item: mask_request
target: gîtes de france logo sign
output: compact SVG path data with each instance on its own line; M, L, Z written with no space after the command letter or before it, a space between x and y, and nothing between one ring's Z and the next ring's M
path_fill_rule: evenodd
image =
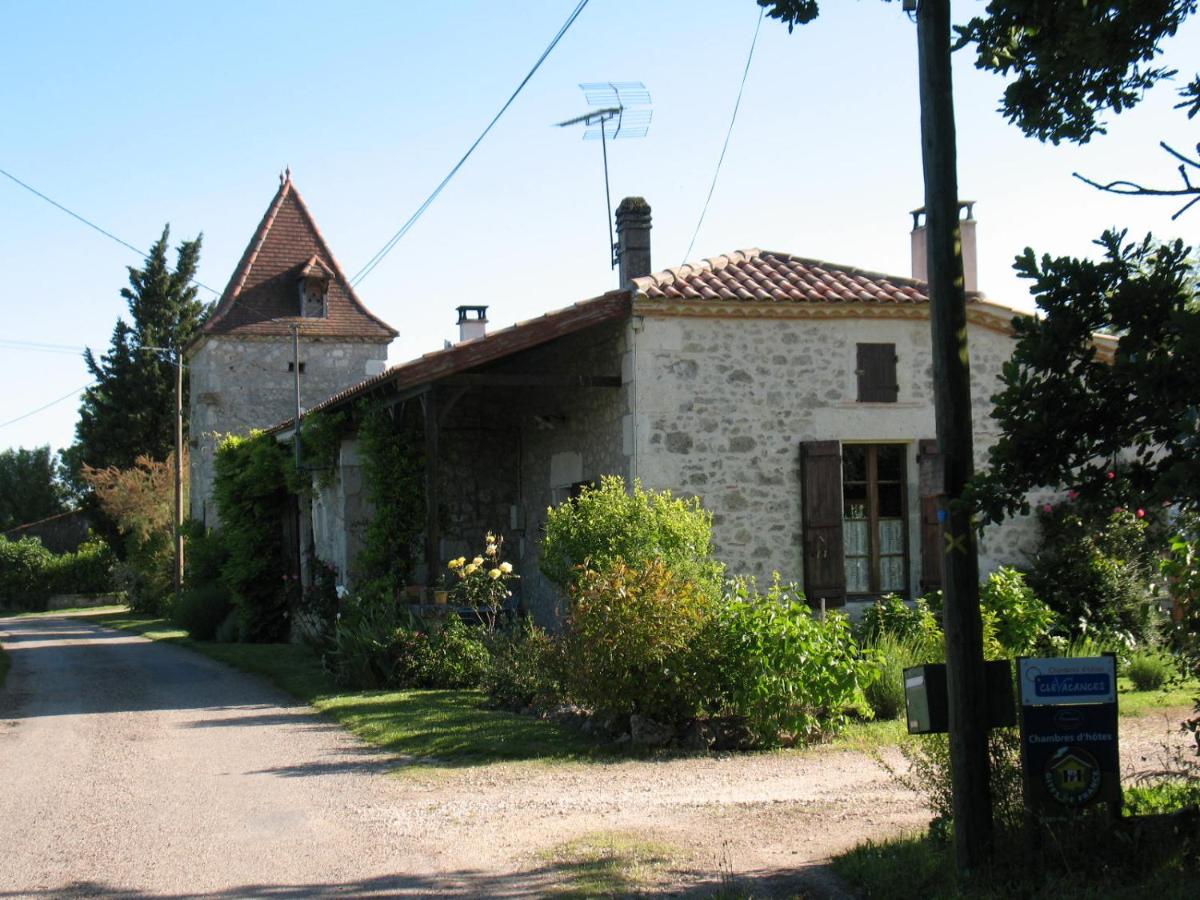
M1115 662L1113 657L1094 657L1090 658L1025 658L1020 661L1021 696L1024 705L1033 706L1057 705L1077 703L1113 703L1116 699L1116 683Z

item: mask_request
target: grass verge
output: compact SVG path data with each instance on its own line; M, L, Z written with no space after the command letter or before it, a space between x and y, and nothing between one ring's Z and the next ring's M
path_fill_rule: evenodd
M370 744L430 766L482 765L506 761L581 761L610 756L605 751L579 733L557 723L486 708L482 692L457 690L417 690L350 692L336 685L310 648L295 644L215 643L196 641L164 619L141 616L123 610L76 616L96 623L183 646L240 670L263 677L272 684L327 715Z
M996 900L1019 897L1035 900L1078 900L1103 897L1107 900L1128 900L1151 897L1161 900L1193 897L1197 875L1195 839L1165 833L1137 838L1137 829L1127 828L1119 833L1089 826L1062 825L1056 838L1042 834L1042 859L1033 859L1015 842L998 850L994 862L969 882L961 883L956 879L952 843L925 835L911 835L882 842L869 842L833 859L833 869L863 897L896 900L940 900L944 898L974 898ZM1080 834L1060 833L1078 827Z
M613 897L639 896L662 881L663 877L678 860L678 851L664 844L645 840L636 835L619 832L597 832L560 845L542 853L543 859L556 874L556 885L545 895L558 898Z

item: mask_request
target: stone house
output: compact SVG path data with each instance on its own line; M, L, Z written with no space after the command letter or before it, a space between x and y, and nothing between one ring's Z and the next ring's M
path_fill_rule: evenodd
M190 516L210 527L218 522L212 501L213 463L216 446L223 435L265 428L294 415L302 397L310 405L385 369L388 345L398 332L365 309L341 270L287 171L280 179L280 185L214 310L185 352L190 380Z
M478 553L485 530L500 531L521 577L522 602L544 621L553 620L558 599L537 571L538 543L547 508L610 473L683 495L698 494L714 516L716 553L733 573L801 581L811 601L857 609L889 590L911 597L940 585L940 548L935 503L937 472L928 299L924 282L754 248L655 273L650 264L651 211L643 199L628 198L617 211L621 288L492 333L486 331L486 306L459 307L460 341L357 383L311 408L310 413L350 409L363 400L388 408L423 434L426 474L425 562L415 578L429 584L454 556ZM356 438L344 438L333 473L317 483L302 525L309 551L353 582L363 523L370 517ZM973 419L979 463L996 437L989 413L997 376L1011 352L1010 310L989 301L969 284L969 339L973 384ZM1036 533L1027 518L989 529L981 541L981 571L1021 559ZM968 282L974 281L973 224L969 206L962 221ZM923 229L915 223L914 260L923 260Z

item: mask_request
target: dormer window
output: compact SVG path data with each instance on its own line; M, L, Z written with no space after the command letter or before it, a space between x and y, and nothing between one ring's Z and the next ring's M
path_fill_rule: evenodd
M299 316L306 318L324 318L327 314L327 296L332 272L314 255L302 269L298 278L299 298Z

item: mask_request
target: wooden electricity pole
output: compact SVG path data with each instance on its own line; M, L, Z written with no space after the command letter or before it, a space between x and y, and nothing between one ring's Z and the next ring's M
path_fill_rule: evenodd
M959 226L955 131L951 70L950 0L920 0L917 16L922 147L927 223L927 271L930 296L936 431L944 467L944 492L939 513L944 543L944 609L956 866L962 875L976 871L991 853L992 815L989 788L988 723L978 583L978 558L970 514L961 501L964 488L973 473L973 440L965 294Z
M175 354L175 399L174 520L174 577L175 599L177 607L180 601L184 577L183 514L183 359L181 350L176 349Z

